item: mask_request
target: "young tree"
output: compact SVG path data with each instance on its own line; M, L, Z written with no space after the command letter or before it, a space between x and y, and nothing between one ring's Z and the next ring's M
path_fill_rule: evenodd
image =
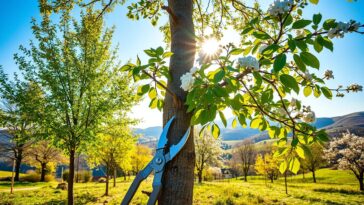
M130 161L129 159L131 154L132 148L135 143L135 139L132 135L127 122L125 119L120 119L104 126L97 135L98 135L97 139L91 144L93 144L92 148L88 150L89 161L96 165L96 166L101 165L106 168L106 181L105 196L108 196L109 192L109 181L110 177L116 170L119 165Z
M342 169L351 170L358 180L361 191L364 191L364 185L363 181L364 175L364 137L360 137L350 133L345 133L342 138L338 138L331 141L328 147L325 151L326 156L329 161L333 164L339 165L337 166Z
M30 48L20 47L25 56L16 55L15 58L21 69L25 74L25 78L39 83L45 93L47 114L46 123L47 130L54 138L57 145L66 151L69 156L68 205L74 204L73 190L75 163L75 155L79 148L94 140L98 126L109 116L113 115L116 110L129 110L133 102L133 91L130 87L128 78L120 72L120 67L116 61L116 51L111 48L111 43L113 30L104 28L103 19L98 17L99 12L88 9L82 13L78 21L70 16L72 8L72 4L62 4L60 10L52 10L48 1L41 0L39 5L42 19L40 23L33 21L32 27L35 39L30 44ZM59 22L53 22L52 11L59 12Z
M47 170L48 172L47 167L51 164L53 164L53 166L57 165L59 163L66 163L67 160L65 158L62 154L61 150L55 147L51 144L51 142L45 140L41 140L33 144L28 148L26 152L27 154L26 163L33 165L39 168L41 172L41 176L40 181L43 182L45 181L45 177Z
M254 145L251 140L244 140L239 146L236 150L236 152L239 157L241 164L244 177L244 180L247 181L247 176L251 165L253 165L256 158L256 152L254 146Z
M204 171L209 165L216 164L221 153L221 143L219 139L215 139L210 133L206 131L203 131L199 134L195 134L195 141L194 139L196 157L195 166L197 173L198 179L198 183L202 183L203 176L202 176Z
M303 170L308 170L312 172L313 182L316 183L316 177L315 173L317 169L318 169L326 163L327 161L324 156L324 153L323 148L321 145L317 144L314 144L310 146L311 154L306 156L305 155L305 159L302 159Z
M199 124L205 127L212 126L214 135L219 135L219 127L214 123L217 113L224 120L223 109L230 108L236 117L232 124L246 126L247 118L251 120L251 127L269 131L271 137L278 138L287 143L287 133L293 132L293 141L285 149L289 150L304 142L314 143L328 140L324 130L318 130L309 123L315 121L315 113L307 107L302 110L299 101L290 107L290 93L303 91L305 96L313 95L317 97L323 95L331 100L333 91L337 91L337 96L343 96L343 91L359 91L363 88L355 83L345 88L330 89L325 86L325 80L333 78L332 71L326 71L323 78L311 73L313 68L320 69L320 62L313 53L313 49L318 53L324 49L333 50L331 38L342 37L349 32L363 33L359 29L364 26L354 21L347 23L339 22L333 19L328 19L322 23L322 14L315 14L311 19L305 19L303 13L305 7L308 3L317 4L319 0L275 0L266 11L262 10L257 2L251 4L238 0L229 1L169 0L167 6L160 0L139 0L128 5L128 17L137 20L142 17L150 20L154 26L164 10L169 16L169 21L160 29L164 32L173 54L164 51L161 47L144 51L151 57L147 64L142 64L139 58L135 64L130 63L124 67L136 80L145 79L153 79L155 83L140 85L140 95L149 93L151 98L150 108L163 108L163 124L176 114L176 122L169 133L169 143L176 143L189 126ZM165 167L164 181L159 203L164 204L192 204L194 151L193 136L191 136L181 153ZM211 48L211 44L202 49L201 43L211 42L211 35L219 39L228 28L233 28L241 37L241 45L224 47L223 52L219 53ZM126 0L85 0L80 4L88 6L101 2L102 9L100 16L109 11L116 5L126 3ZM199 54L198 67L193 68L196 49L203 51ZM289 164L294 164L298 159L293 155L287 159ZM168 67L164 65L167 56L171 56ZM55 5L66 2L70 0L58 0ZM294 169L298 166L284 166ZM212 32L208 33L209 28Z
M150 148L146 146L139 144L138 143L135 147L135 148L131 155L131 168L134 173L135 174L136 174L147 165L147 164L152 158L152 152Z
M263 156L259 154L256 159L255 168L258 174L264 175L266 177L271 180L272 184L273 182L273 180L277 178L278 174L278 161L270 154L266 154Z
M5 139L0 142L0 149L6 156L12 160L15 160L15 175L14 180L19 181L20 166L26 154L26 150L34 141L36 137L39 137L41 130L39 125L40 119L42 119L41 113L43 113L43 109L42 105L44 105L43 100L42 92L37 83L32 82L20 81L16 75L15 77L15 81L10 81L0 66L0 96L1 100L0 111L0 124L6 129L2 131Z

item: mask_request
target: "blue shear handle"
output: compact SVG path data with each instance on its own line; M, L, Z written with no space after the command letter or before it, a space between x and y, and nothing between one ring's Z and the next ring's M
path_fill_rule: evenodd
M135 194L141 182L146 178L147 178L152 171L153 170L150 162L144 169L137 174L134 180L124 198L122 202L121 201L121 205L128 205Z

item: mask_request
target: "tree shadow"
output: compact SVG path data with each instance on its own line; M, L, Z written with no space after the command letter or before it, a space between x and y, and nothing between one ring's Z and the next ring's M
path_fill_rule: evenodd
M63 200L52 199L52 200L46 202L41 204L42 205L64 205L67 203Z
M332 205L346 205L343 203L341 203L329 200L324 200L317 198L313 198L305 196L295 196L295 198L296 198L309 201L311 203L319 202L323 204Z
M364 195L364 192L352 190L341 189L329 188L319 188L317 189L312 189L316 192L331 193L338 193L350 195Z
M75 197L75 204L86 204L90 202L97 202L98 199L99 198L89 193L85 193L80 195L79 195Z

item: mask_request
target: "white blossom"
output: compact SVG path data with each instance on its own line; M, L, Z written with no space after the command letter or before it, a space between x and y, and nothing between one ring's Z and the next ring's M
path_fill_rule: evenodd
M290 105L292 108L296 108L297 106L297 104L298 100L294 98L292 98L290 104Z
M194 66L194 67L191 68L190 71L191 74L195 74L198 70L198 68Z
M252 68L256 70L260 69L259 68L259 63L257 59L255 57L251 56L247 56L247 57L238 58L238 66L245 68Z
M312 81L312 75L306 70L304 74L305 79L308 81Z
M324 74L324 77L329 80L330 79L334 79L333 72L332 70L326 70Z
M304 37L305 35L305 30L303 29L298 29L294 32L296 32L296 37Z
M361 92L363 90L363 86L362 86L358 84L355 83L350 85L347 87L348 92L350 90L354 92Z
M287 113L285 109L283 108L277 108L276 110L277 114L281 116L285 116Z
M180 87L185 91L190 91L192 88L194 83L194 79L192 73L188 72L186 73L180 77L181 82L181 86Z
M345 33L357 31L359 29L360 23L355 22L354 20L350 20L350 22L338 22L335 28L333 28L328 31L328 37L331 38L335 38L335 37L339 38L343 38Z
M274 16L278 16L279 14L283 14L289 11L294 3L293 0L274 0L274 2L273 3L269 5L268 12L270 15Z
M301 119L303 122L310 123L314 122L316 118L315 117L315 113L312 111L308 111L310 112L303 112L302 115Z

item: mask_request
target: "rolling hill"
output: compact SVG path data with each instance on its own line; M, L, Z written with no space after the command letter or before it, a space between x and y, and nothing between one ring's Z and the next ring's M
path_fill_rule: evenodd
M318 128L326 129L327 132L330 136L335 137L340 136L344 132L349 131L352 133L359 135L364 136L364 112L355 112L347 115L329 118L327 117L322 118L318 118L314 124ZM226 128L223 127L221 122L218 122L221 128L221 136L224 141L231 141L242 140L248 138L252 138L256 142L268 139L270 138L266 132L262 132L256 129L253 129L249 127L243 128L239 126L235 129L230 126ZM134 133L142 135L140 139L140 143L147 142L156 141L162 131L162 127L151 127L144 129L135 129ZM228 124L231 125L232 119L228 119Z

